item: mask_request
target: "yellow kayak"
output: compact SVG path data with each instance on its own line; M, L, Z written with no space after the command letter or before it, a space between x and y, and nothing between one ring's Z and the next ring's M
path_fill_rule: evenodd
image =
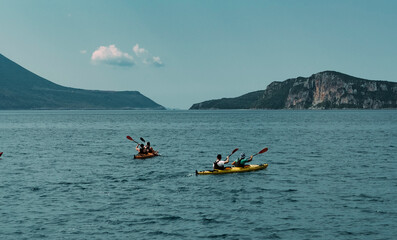
M267 168L268 164L262 164L260 165L247 165L243 167L227 167L226 169L222 170L213 170L199 171L199 173L196 169L196 175L200 175L219 174L223 174L232 173L245 172L256 171L260 170L265 169Z

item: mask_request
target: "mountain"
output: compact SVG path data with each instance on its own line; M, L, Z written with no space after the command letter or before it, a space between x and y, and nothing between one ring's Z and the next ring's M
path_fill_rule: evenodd
M86 90L66 87L58 85L39 76L31 72L0 54L0 110L11 109L157 109L161 110L165 108L146 97L137 91L108 91Z
M313 75L307 78L301 77L289 79L282 82L273 82L264 90L253 92L234 98L225 98L203 102L192 105L191 109L346 109L350 108L359 109L370 109L397 108L397 82L367 80L332 71L325 71Z

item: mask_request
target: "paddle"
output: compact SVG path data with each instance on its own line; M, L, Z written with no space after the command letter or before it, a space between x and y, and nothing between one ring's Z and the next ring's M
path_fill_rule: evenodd
M253 156L257 156L256 155L264 153L268 151L268 148L265 148L263 149L259 152L253 155Z
M145 139L144 139L141 137L140 136L140 140L145 143L146 142Z
M140 143L137 142L129 136L126 136L126 138L138 144Z
M2 156L3 152L0 152L0 158Z
M235 149L234 149L230 155L227 156L229 157L235 153L237 150L238 152L238 148L237 148ZM227 159L226 157L225 161Z

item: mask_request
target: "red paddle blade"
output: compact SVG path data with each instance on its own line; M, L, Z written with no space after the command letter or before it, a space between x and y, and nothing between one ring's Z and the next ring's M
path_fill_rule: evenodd
M237 150L238 152L238 148L237 148L233 150L232 153L227 156L229 157L235 153ZM227 159L226 157L225 161Z
M132 141L134 140L129 136L126 136L126 138Z
M258 151L258 154L261 154L268 151L268 148L266 148L262 149L259 153Z
M2 156L3 152L0 152L0 158Z
M237 150L238 152L238 148L237 148L233 150L231 154L234 154Z

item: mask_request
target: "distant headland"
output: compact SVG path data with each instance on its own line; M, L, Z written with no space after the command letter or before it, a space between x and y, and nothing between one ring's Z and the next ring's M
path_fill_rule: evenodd
M166 109L137 91L109 91L87 90L66 87L56 84L33 73L24 68L0 54L0 110L46 109L152 109L161 110Z
M378 109L397 108L397 82L367 80L332 71L325 71L313 75L307 78L301 77L289 79L282 82L273 82L267 86L265 90L256 91L234 98L225 98L214 100L210 100L192 105L190 109Z

